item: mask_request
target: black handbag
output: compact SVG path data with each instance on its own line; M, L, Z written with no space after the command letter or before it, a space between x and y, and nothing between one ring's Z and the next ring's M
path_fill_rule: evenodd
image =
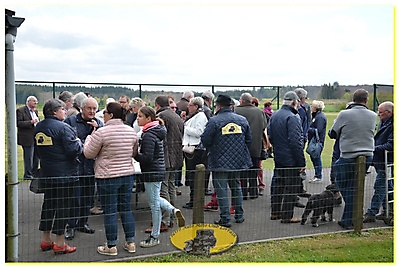
M30 183L29 190L30 188L30 191L36 194L40 194L44 193L44 189L42 181L42 179L34 178L33 178Z
M315 129L315 136L310 140L306 149L306 152L313 158L318 158L322 155L321 154L323 147L322 142L321 144L317 129Z
M34 175L34 178L31 180L29 188L31 192L32 192L36 194L40 194L44 193L44 188L42 175L41 169L39 168Z

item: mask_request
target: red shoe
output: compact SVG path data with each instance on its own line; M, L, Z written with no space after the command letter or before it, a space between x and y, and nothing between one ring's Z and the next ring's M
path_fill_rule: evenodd
M213 205L209 203L208 204L204 206L204 210L208 211L212 211L214 212L218 211L218 207L217 205Z
M231 207L230 209L230 213L231 215L235 214L235 210L234 207Z
M71 247L69 246L65 243L63 247L61 247L54 243L53 248L54 255L55 254L65 254L72 253L76 251L76 247Z
M43 251L47 251L53 249L54 242L49 243L45 241L42 241L40 245L41 250Z

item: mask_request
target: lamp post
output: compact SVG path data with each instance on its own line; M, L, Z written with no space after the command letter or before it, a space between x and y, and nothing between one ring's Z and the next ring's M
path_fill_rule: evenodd
M17 160L16 109L15 79L14 70L14 56L13 58L14 44L17 33L17 28L26 20L23 18L14 17L15 12L7 9L5 9L5 91L6 112L7 140L7 152L8 160L6 188L6 223L7 227L6 234L6 255L7 261L14 262L18 260L18 184L18 164Z

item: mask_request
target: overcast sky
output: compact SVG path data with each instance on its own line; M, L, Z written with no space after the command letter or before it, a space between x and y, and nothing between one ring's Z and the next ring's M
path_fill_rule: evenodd
M185 5L168 1L161 5L158 1L111 1L96 1L105 5L94 4L88 1L69 1L69 5L50 5L51 1L31 1L6 0L5 8L15 11L17 16L27 19L18 30L14 54L16 80L96 82L238 85L319 85L336 81L343 85L370 84L393 84L394 68L394 9L392 5L312 5L298 4L273 5L265 1L222 1L190 1Z

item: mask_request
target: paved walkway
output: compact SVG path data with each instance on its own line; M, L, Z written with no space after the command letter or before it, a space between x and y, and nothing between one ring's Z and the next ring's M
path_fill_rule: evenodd
M67 243L77 247L77 251L72 254L54 256L53 251L42 252L39 247L41 239L41 233L38 229L42 199L43 195L35 195L29 191L29 182L21 182L19 196L19 262L71 262L122 261L132 258L151 256L179 251L170 243L169 237L176 227L160 235L161 244L155 247L143 249L138 246L135 254L130 254L123 250L124 237L121 225L119 229L118 256L114 257L101 255L96 252L96 246L104 243L105 235L102 215L90 216L89 225L97 231L92 235L77 232L74 240ZM244 201L245 222L239 225L233 221L231 229L238 235L239 243L249 243L287 237L309 236L313 234L337 232L344 231L336 222L342 214L342 207L336 207L334 211L335 222L322 224L318 228L312 227L309 223L305 225L295 224L282 224L278 221L270 221L270 197L269 193L270 185L271 171L265 171L266 194L256 199ZM149 226L151 218L145 193L140 193L138 197L138 204L135 206L135 193L132 197L132 208L136 223L136 243L148 236L144 231ZM375 173L366 176L365 189L365 208L369 205L373 189L372 189ZM322 192L329 181L325 180L321 183L313 184L306 182L305 186L310 193L317 193ZM177 197L177 207L181 208L188 200L188 187L180 187L183 194ZM211 223L219 217L218 212L205 212L205 223ZM382 220L377 222L364 224L364 229L371 228L388 227ZM188 225L192 223L192 210L182 209ZM295 217L300 217L303 212L303 208L295 208ZM324 170L324 178L328 178L328 170ZM210 197L206 197L206 202L210 201ZM302 197L302 202L307 202Z

